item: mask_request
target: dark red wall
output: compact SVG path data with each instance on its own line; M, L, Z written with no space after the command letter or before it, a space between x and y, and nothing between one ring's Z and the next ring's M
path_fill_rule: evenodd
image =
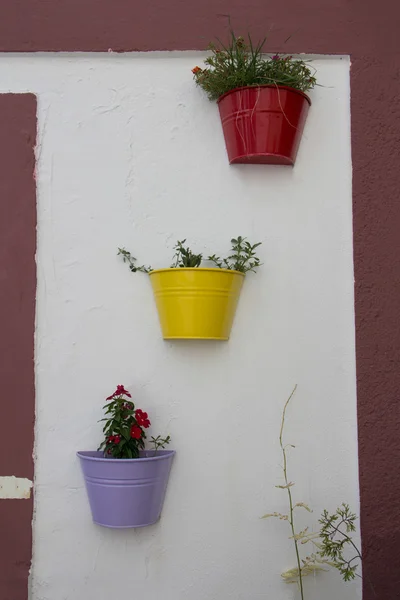
M200 2L193 0L153 0L149 2L133 0L2 0L0 4L0 51L18 52L41 51L106 51L110 48L115 51L145 50L202 49L217 35L226 33L229 18L237 32L251 32L254 38L263 37L268 32L271 50L282 49L284 40L291 37L284 47L290 52L341 53L352 53L365 57L388 55L398 52L397 31L399 12L397 0L385 0L379 2L368 0L286 0L271 2L263 0L206 0Z
M400 46L398 39L400 4L397 0L282 0L271 2L264 0L168 0L137 1L125 0L2 0L0 8L0 51L102 51L204 49L209 41L227 33L229 19L237 33L250 32L255 40L269 33L267 51L351 54L351 85L354 221L355 292L358 399L359 451L364 569L374 584L376 595L364 584L364 600L394 600L400 597L400 479L397 470L400 459L400 194L399 142L400 130ZM26 346L30 349L31 340L25 340Z
M1 432L0 437L0 476L12 476L33 479L33 449L35 398L34 381L34 337L36 278L35 258L36 244L36 199L34 175L34 148L36 140L36 97L31 94L0 94L0 391ZM27 600L28 577L32 553L32 517L33 499L0 499L0 600Z

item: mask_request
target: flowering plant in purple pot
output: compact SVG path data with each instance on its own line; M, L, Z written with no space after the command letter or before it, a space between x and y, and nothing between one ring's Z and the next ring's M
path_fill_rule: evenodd
M159 436L149 439L154 448L145 450L146 431L151 425L148 414L141 409L136 408L129 391L122 385L118 385L114 393L108 397L104 406L105 412L103 431L104 439L97 451L86 451L78 452L84 477L93 519L96 524L113 528L124 528L141 527L155 523L160 516L164 500L172 462L175 452L163 449L170 441L170 436L163 438Z
M140 409L136 409L134 402L125 398L131 398L130 392L125 389L123 385L118 385L115 392L111 396L107 397L107 401L103 408L104 408L106 416L102 421L106 421L103 430L105 437L98 450L104 449L105 456L111 456L114 458L127 458L131 459L140 457L140 451L144 450L146 435L145 429L148 429L151 424L147 413ZM152 437L150 441L154 446L155 454L159 448L164 448L170 441L170 435L163 439L158 436L156 438Z

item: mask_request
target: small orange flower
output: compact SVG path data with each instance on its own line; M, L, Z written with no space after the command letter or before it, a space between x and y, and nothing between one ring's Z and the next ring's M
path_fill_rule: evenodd
M193 74L197 74L197 73L202 71L203 70L199 67L197 66L193 68L192 71Z

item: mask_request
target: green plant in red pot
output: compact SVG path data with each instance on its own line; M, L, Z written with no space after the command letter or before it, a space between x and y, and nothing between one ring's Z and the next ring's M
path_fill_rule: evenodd
M206 68L197 66L192 69L195 81L207 94L210 100L216 100L218 104L228 156L230 163L244 163L294 165L304 126L311 102L306 93L316 85L315 71L305 61L288 56L276 54L270 58L262 54L266 39L254 46L249 35L247 43L242 36L236 37L232 31L230 44L210 44L211 56L205 59Z
M94 523L111 528L120 528L141 527L153 524L160 518L172 463L175 452L163 450L170 441L170 436L163 438L159 436L150 439L153 449L145 450L146 431L151 425L147 412L135 407L129 391L122 385L118 385L114 393L107 398L104 406L105 414L103 430L104 438L97 451L86 451L78 452L85 481Z

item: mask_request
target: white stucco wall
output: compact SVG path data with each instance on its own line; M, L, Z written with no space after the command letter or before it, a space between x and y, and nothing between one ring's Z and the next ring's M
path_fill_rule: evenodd
M286 523L258 519L265 512L286 511L286 494L273 486L282 482L278 438L282 405L296 382L299 389L288 413L287 440L297 446L290 454L289 475L296 501L308 502L315 510L314 515L299 513L299 526L316 523L320 511L346 501L358 512L358 494L353 293L349 75L348 58L315 59L321 85L311 95L313 102L295 167L228 166L217 109L193 83L190 69L201 62L201 54L162 54L140 55L1 55L0 60L0 91L34 91L38 96L38 281L36 351L37 408L34 543L31 600L101 600L124 597L151 600L282 600L298 598L296 587L283 584L279 573L295 563ZM161 521L155 526L138 530L115 531L93 526L75 451L98 447L102 401L121 382L132 391L137 404L150 413L153 433L170 433L177 452ZM241 235L263 242L260 252L264 267L246 280L229 343L167 342L161 338L149 281L145 275L132 275L115 254L117 246L127 246L142 262L168 267L175 241L186 237L196 251L226 253L231 236ZM326 573L306 581L307 600L353 600L361 595L356 584L343 584L338 573Z

